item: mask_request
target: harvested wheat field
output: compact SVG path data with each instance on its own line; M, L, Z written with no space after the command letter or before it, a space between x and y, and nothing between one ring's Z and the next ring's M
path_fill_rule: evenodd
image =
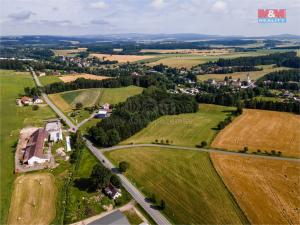
M300 157L300 116L291 113L262 110L245 109L242 115L237 118L220 132L214 140L211 146L215 148L219 148L229 150L241 150L247 146L250 152L255 152L259 150L262 152L268 151L269 154L273 150L277 152L280 151L285 156Z
M56 211L55 206L57 191L56 187L54 183L54 176L49 173L33 173L19 176L15 181L15 184L10 207L8 219L8 224L18 225L16 224L25 225L41 225L50 224L53 219L54 219Z
M120 63L132 62L142 60L152 58L156 56L148 55L119 55L101 54L91 54L92 57L96 57L104 60L117 61Z
M99 76L90 74L86 74L85 73L81 74L73 74L61 76L59 78L65 83L74 81L79 78L83 78L93 80L102 80L111 78L112 77L104 76Z
M297 162L292 162L280 160L256 158L241 156L235 156L218 153L211 153L211 158L215 168L223 180L227 187L235 197L239 205L244 212L251 223L252 224L300 224L300 164Z

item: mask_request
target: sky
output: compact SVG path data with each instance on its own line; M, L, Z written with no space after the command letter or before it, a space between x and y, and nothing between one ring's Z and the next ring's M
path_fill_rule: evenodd
M300 35L300 0L0 0L0 35L94 35L109 34L132 33L149 33L153 34L164 33L193 33L204 34L229 35L260 36L282 34L295 34ZM287 22L279 24L266 24L258 23L257 18L257 9L286 9L287 15Z

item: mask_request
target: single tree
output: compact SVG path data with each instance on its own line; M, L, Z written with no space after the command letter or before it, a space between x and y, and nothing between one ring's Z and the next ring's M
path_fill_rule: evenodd
M206 141L202 141L201 143L201 147L206 147L207 146L207 142Z
M98 164L94 166L92 171L91 176L92 183L95 188L103 188L107 187L110 181L110 179L112 175L111 171L103 166L104 165Z
M164 200L161 200L160 205L160 209L163 210L165 209L165 204Z
M32 107L32 111L33 110L35 111L39 109L39 106L37 105L33 105Z
M119 164L119 168L120 172L123 172L121 173L125 172L126 172L126 171L129 167L130 166L128 162L124 161L121 161Z
M152 194L150 199L152 203L156 204L156 197L154 193Z
M83 106L84 105L80 102L76 103L76 110L78 110L82 108Z
M118 188L122 187L121 186L121 181L119 177L115 174L112 174L111 178L110 179L111 184Z

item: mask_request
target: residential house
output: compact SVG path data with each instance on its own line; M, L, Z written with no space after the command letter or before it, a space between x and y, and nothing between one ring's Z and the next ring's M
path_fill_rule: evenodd
M114 200L121 196L122 196L121 191L121 190L117 188L110 183L104 190L107 195Z
M106 118L108 116L108 112L105 110L101 109L96 113L95 118Z
M110 109L110 104L108 103L104 103L106 104L103 104L102 108L107 111L111 110Z
M40 164L49 161L50 159L45 156L44 153L44 144L48 139L49 133L45 130L43 128L39 128L31 135L27 143L25 149L24 147L23 163L33 166L36 163Z
M21 99L21 103L24 105L32 105L33 103L32 98L31 98L27 96L23 96Z
M60 140L63 140L62 130L60 121L58 120L52 120L54 121L50 121L46 124L45 128L48 133L49 133L50 137L50 141L52 141L56 142Z
M43 102L43 100L37 96L34 96L33 99L33 104L42 104Z

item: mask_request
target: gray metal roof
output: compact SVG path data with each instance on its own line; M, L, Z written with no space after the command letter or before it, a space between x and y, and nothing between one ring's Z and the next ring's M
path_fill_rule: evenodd
M118 210L114 212L90 223L87 225L130 225L129 221L128 220L124 214L123 214Z

